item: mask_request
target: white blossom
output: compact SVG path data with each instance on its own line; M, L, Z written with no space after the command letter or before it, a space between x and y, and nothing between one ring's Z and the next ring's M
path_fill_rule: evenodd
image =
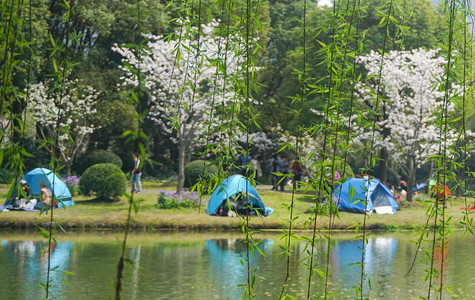
M224 135L229 135L221 124L226 123L226 111L231 107L238 107L245 99L239 91L239 83L243 81L244 75L244 40L238 35L220 36L217 32L220 20L214 20L210 23L201 25L200 33L196 27L181 26L183 32L175 32L181 39L168 39L161 35L144 34L149 41L139 55L135 50L115 45L112 49L123 56L124 65L129 65L134 70L139 70L143 77L142 82L150 97L151 107L148 116L165 131L172 135L172 140L178 145L179 153L178 173L180 177L182 161L184 156L190 157L196 147L205 144L205 140L220 139ZM129 68L122 66L124 72L121 87L138 86L138 78ZM191 21L185 19L177 21L185 24ZM199 32L200 40L194 38Z
M363 127L356 124L356 116L352 116L353 128L355 128L354 136L359 138L354 141L364 144L373 139L375 148L385 148L390 154L393 159L402 165L406 165L409 159L413 158L417 169L433 155L439 153L440 124L440 112L444 111L444 97L445 93L443 87L445 75L444 68L447 62L445 58L439 55L439 49L426 50L422 49L415 49L411 51L392 51L386 54L382 68L380 68L381 55L373 51L365 56L358 57L357 61L363 64L367 71L369 80L357 84L356 88L360 97L359 101L375 106L378 90L382 95L379 99L379 113L381 117L375 125L375 133L372 126ZM460 96L462 90L458 85L450 85L447 113L453 113L455 106L452 98ZM456 130L447 127L447 146L453 145L457 138ZM377 79L381 70L381 82Z
M48 137L53 139L58 138L61 157L69 169L76 155L85 151L89 140L89 135L94 131L95 127L89 120L96 112L95 105L98 94L93 88L89 87L81 89L77 80L67 80L61 89L50 91L47 83L32 84L29 102L29 110L37 123L41 125L45 130ZM51 147L46 148L52 151Z

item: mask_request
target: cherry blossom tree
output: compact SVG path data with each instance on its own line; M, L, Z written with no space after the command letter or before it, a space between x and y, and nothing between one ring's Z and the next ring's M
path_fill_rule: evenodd
M444 93L443 88L444 68L447 62L439 53L438 49L432 50L416 49L411 51L392 51L385 56L382 70L380 67L381 55L373 51L369 54L358 58L358 62L363 64L368 72L368 80L357 85L357 90L360 96L360 100L372 109L376 109L376 101L379 97L379 106L376 112L376 121L374 131L372 126L358 126L354 121L354 128L358 128L354 134L360 143L372 144L374 148L386 151L393 160L398 163L400 170L407 176L408 191L412 191L414 185L416 170L432 156L439 152L440 124L438 120L443 103ZM455 129L447 128L447 144L451 145L456 141L457 135ZM449 99L457 97L462 89L452 83ZM447 109L448 113L453 112L455 105L449 101ZM408 192L408 200L411 200L412 193ZM381 69L381 82L377 79ZM358 116L353 116L353 121L357 120Z
M139 79L136 75L138 69L143 77L143 83L150 100L149 117L166 131L173 134L174 140L178 147L178 177L177 192L182 193L184 178L184 166L198 145L203 145L205 140L211 135L219 135L215 131L220 125L219 111L224 107L234 106L237 110L244 97L239 92L239 84L243 79L243 42L239 35L235 34L218 36L219 21L214 21L208 24L202 24L201 28L182 26L182 30L175 33L176 40L159 35L147 34L143 36L150 41L139 55L136 50L124 47L114 46L113 50L122 55L125 66L121 67L125 74L123 78L123 86L139 86ZM189 20L183 20L185 25ZM200 39L192 38L198 35Z
M51 91L48 87L48 83L40 83L32 85L30 98L29 109L36 122L45 138L50 139L51 142L44 143L46 149L52 154L55 150L55 139L59 141L58 154L66 166L67 175L69 176L71 172L71 167L74 161L75 157L85 152L89 143L90 136L97 127L90 121L96 113L95 105L99 94L90 86L82 87L77 80L70 80L65 82L61 91L57 89ZM60 92L62 96L60 101Z

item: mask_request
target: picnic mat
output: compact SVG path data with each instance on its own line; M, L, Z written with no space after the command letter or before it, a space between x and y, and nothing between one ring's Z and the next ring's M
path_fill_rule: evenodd
M9 205L0 205L0 211L33 211L38 212L41 210L37 209L30 209L20 208L22 209L18 208L11 208L11 206Z

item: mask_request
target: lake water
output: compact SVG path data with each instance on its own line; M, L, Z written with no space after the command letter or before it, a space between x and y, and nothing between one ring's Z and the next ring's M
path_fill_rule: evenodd
M123 299L241 299L247 278L246 247L242 240L243 235L227 233L161 233L131 234L126 255L133 262L128 265L124 274ZM114 299L114 284L122 234L95 232L91 233L72 233L58 235L51 259L52 273L51 299ZM417 238L417 233L395 233L391 234L372 234L368 240L366 256L364 264L368 279L365 283L365 296L371 299L415 299L421 296L427 297L428 283L424 281L425 270L430 268L422 250L413 271L404 277L411 265L417 245L409 241ZM45 241L35 233L5 232L0 231L0 299L44 299L44 290L39 286L46 280L47 256L45 252ZM443 284L450 287L455 296L445 291L443 298L474 299L475 269L473 256L475 252L475 240L472 235L462 239L462 234L458 233L450 238L449 244L443 255L447 258L444 262ZM277 299L284 281L286 269L286 259L278 256L284 243L280 234L269 233L256 235L262 255L256 251L250 258L250 264L256 275L255 299ZM355 238L355 234L337 234L332 240L329 258L331 273L329 288L335 299L352 299L352 291L360 282L360 268L357 264L361 259L361 241ZM298 299L305 299L307 294L307 275L305 241L292 241L290 278L286 292ZM327 243L323 239L318 241L316 249L318 268L324 270L326 259L324 255ZM310 293L315 298L322 295L324 285L319 277L314 275ZM439 252L435 257L434 269L441 269L442 256ZM370 279L372 288L368 288Z

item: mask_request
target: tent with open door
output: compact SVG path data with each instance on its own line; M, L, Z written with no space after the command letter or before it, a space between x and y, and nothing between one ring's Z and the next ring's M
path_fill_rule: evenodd
M337 204L340 211L352 212L359 213L372 212L374 211L379 214L393 214L400 209L389 188L377 179L353 178L349 178L346 182L336 187L333 194L333 199ZM365 205L364 200L366 200L366 208Z
M228 206L228 198L230 204L235 208L237 212L242 214L247 211L250 214L256 214L258 213L264 216L268 216L269 210L265 206L262 200L254 187L249 182L246 178L241 175L232 175L223 181L222 184L217 187L212 194L209 200L206 210L210 215L227 215L222 211L227 212Z

